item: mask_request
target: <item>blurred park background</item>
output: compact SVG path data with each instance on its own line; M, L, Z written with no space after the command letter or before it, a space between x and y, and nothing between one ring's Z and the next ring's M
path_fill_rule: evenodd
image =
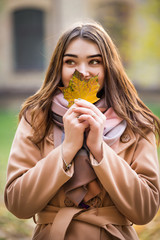
M118 48L125 68L128 75L134 84L141 98L151 109L156 115L160 117L160 18L160 0L0 0L0 240L13 240L17 239L26 240L30 240L34 225L31 220L18 220L7 211L3 202L3 194L6 177L6 168L10 149L17 125L17 118L22 102L39 88L44 80L45 74L49 61L58 38L63 31L71 24L77 21L93 19L101 23L109 33ZM141 240L156 240L160 239L160 211L152 221L152 222L144 226L135 226L137 232ZM160 160L160 152L158 149L159 158Z

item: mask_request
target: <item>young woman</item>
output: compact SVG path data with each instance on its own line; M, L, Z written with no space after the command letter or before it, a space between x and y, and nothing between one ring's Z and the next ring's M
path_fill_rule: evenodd
M65 32L59 40L52 57L43 85L37 93L26 100L19 114L19 125L13 143L9 159L7 182L5 190L5 202L8 209L19 218L33 218L37 224L33 236L34 240L48 239L61 240L118 239L125 240L138 239L132 224L145 224L152 220L159 208L159 171L155 135L160 138L160 121L144 104L139 98L134 87L126 75L112 40L100 25L96 23L87 23L85 24L78 24ZM97 95L100 99L94 104L82 99L75 99L74 104L68 109L68 103L63 97L63 93L58 89L61 85L67 87L75 70L79 71L81 76L87 80L98 74L99 90Z

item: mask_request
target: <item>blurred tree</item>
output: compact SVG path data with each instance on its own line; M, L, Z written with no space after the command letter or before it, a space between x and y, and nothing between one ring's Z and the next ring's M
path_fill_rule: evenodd
M5 0L0 0L0 12L1 12L4 6L5 2Z
M113 1L107 0L108 1L100 0L102 1L98 1L96 9L98 9L96 13L96 18L104 27L109 33L119 50L122 58L123 63L127 66L129 62L129 56L130 50L129 52L130 44L130 26L132 17L133 7L132 1L124 0L119 1L117 0L111 0Z
M160 60L160 1L158 0L147 0L142 2L142 4L138 5L137 6L135 13L135 22L136 27L133 32L133 38L137 44L136 45L136 51L134 55L136 59L139 58L139 60L143 60L147 58L158 60ZM139 39L137 39L138 37L139 35Z
M132 47L130 48L131 64L129 70L129 72L132 77L137 83L137 85L147 86L157 88L157 86L160 86L159 76L160 74L160 0L146 0L144 1L139 1L139 4L137 4L134 13L134 19L133 17L131 36L132 42L131 40Z
M95 13L95 17L105 28L109 33L118 48L121 57L128 74L137 86L145 86L151 88L155 88L160 87L159 74L160 76L160 8L160 0L111 0L100 0L94 2L96 11Z

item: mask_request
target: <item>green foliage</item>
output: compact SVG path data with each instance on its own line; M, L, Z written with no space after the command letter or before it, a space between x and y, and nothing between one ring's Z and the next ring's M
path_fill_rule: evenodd
M132 24L130 26L130 54L129 65L127 71L133 81L139 86L144 87L159 86L160 52L159 48L160 48L160 2L159 0L145 0L138 3L140 4L135 4L134 12L132 20Z
M155 104L147 103L146 105L150 108L155 115L160 118L160 103L158 104L159 103Z
M17 114L13 112L9 111L8 112L4 111L0 111L0 193L1 193L3 188L6 177L6 169L9 152L13 139L14 135L17 125Z
M0 217L0 230L1 228L0 235L0 240L4 240L11 239L15 240L18 239L31 239L31 235L33 231L33 225L32 220L20 220L7 211L4 205L3 201L3 197L4 187L6 182L6 178L7 166L8 158L11 146L17 126L18 120L18 115L16 112L10 111L4 111L0 110Z
M4 10L5 4L5 0L0 0L0 12Z
M159 50L160 44L160 2L159 0L148 0L136 6L134 18L133 27L131 32L133 41L133 59L138 60L138 61L143 60L141 61L148 59L153 60L155 61L160 60L160 52Z

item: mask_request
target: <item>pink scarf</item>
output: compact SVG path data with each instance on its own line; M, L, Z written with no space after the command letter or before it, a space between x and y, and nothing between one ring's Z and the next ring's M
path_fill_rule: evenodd
M72 177L64 186L64 190L67 197L77 206L88 208L86 202L88 201L100 193L101 190L98 183L96 179L97 177L90 163L89 155L89 151L84 141L84 146L79 151L74 158L74 173ZM125 130L127 125L125 120L119 118L112 108L107 109L104 97L95 103L95 104L103 113L106 117L106 121L103 133L103 139L105 143L111 146L118 140ZM63 142L64 136L63 122L62 118L68 109L67 107L68 103L64 98L63 93L59 92L53 97L51 109L54 123L55 121L54 130L54 142L55 148Z

